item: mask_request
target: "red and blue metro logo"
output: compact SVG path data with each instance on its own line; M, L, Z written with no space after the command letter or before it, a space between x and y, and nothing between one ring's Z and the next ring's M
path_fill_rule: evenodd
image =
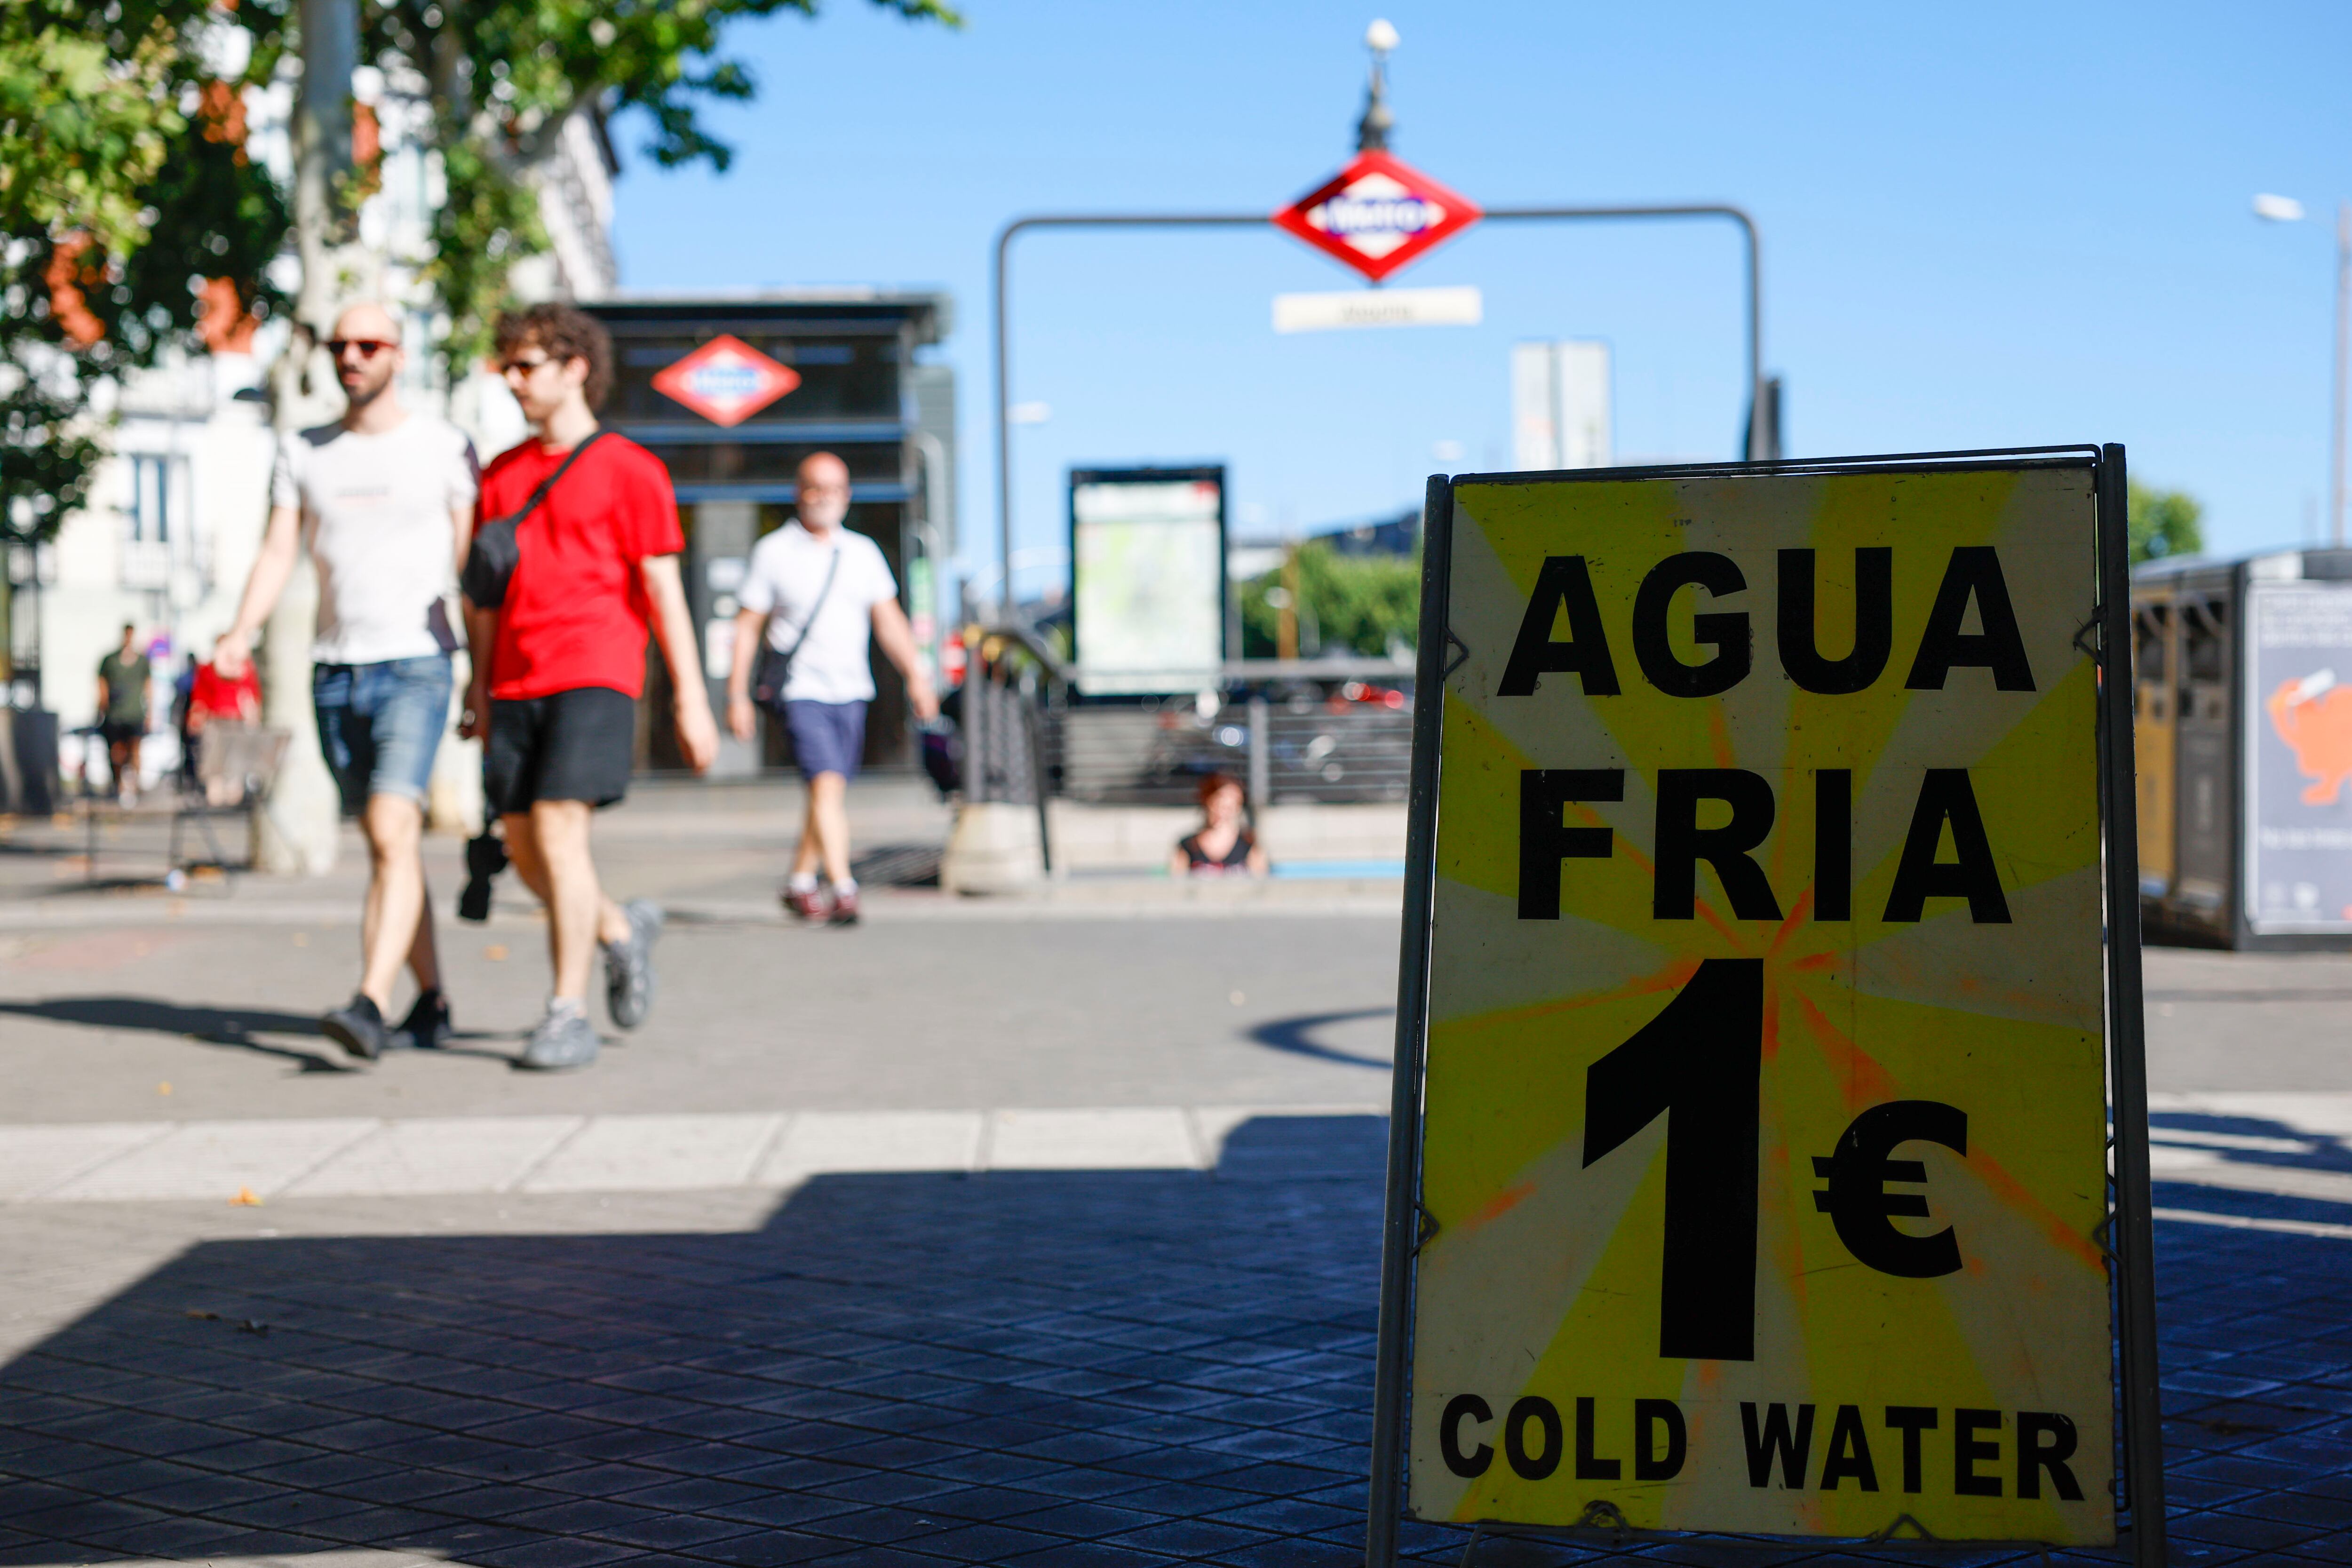
M801 385L799 374L731 335L723 334L706 342L651 378L655 389L723 427L736 425Z
M1477 221L1484 215L1475 204L1384 152L1361 152L1326 184L1272 216L1272 222L1351 267L1377 282Z

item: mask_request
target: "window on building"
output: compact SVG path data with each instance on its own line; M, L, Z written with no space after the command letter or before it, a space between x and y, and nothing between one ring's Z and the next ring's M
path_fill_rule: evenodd
M132 541L166 546L175 541L186 543L193 521L189 508L186 458L170 455L131 455L130 458L131 479L131 503L127 509Z

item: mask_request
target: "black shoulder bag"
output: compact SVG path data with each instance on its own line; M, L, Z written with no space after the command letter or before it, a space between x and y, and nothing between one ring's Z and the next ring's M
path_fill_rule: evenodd
M790 649L776 650L762 633L753 678L754 700L760 707L781 716L792 665L825 602L838 571L842 549L836 544L818 595L797 629L797 635Z
M519 525L537 509L570 468L606 432L599 428L577 444L549 477L539 485L520 510L482 525L475 531L459 584L467 599L478 610L500 609L520 560Z

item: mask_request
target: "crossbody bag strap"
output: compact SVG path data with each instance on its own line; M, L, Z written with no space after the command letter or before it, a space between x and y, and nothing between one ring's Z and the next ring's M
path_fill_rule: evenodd
M782 651L782 657L788 661L795 656L804 642L826 600L838 571L842 551L837 543L830 559L828 570L809 612L796 629L797 634L792 647Z
M536 489L521 509L512 515L511 521L517 525L532 514L571 467L607 432L600 426L572 447L562 462Z
M486 610L502 608L511 577L520 562L519 525L534 512L570 468L606 432L599 427L572 447L554 470L535 489L522 508L512 514L488 521L476 530L459 577L460 588L474 605Z

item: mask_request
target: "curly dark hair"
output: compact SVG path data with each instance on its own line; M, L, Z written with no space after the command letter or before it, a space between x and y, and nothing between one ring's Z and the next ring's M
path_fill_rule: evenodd
M557 360L585 359L589 369L583 391L590 409L602 409L613 382L613 352L609 333L598 320L570 305L551 301L532 305L521 310L501 313L494 332L495 351L501 362L522 347L535 347Z

